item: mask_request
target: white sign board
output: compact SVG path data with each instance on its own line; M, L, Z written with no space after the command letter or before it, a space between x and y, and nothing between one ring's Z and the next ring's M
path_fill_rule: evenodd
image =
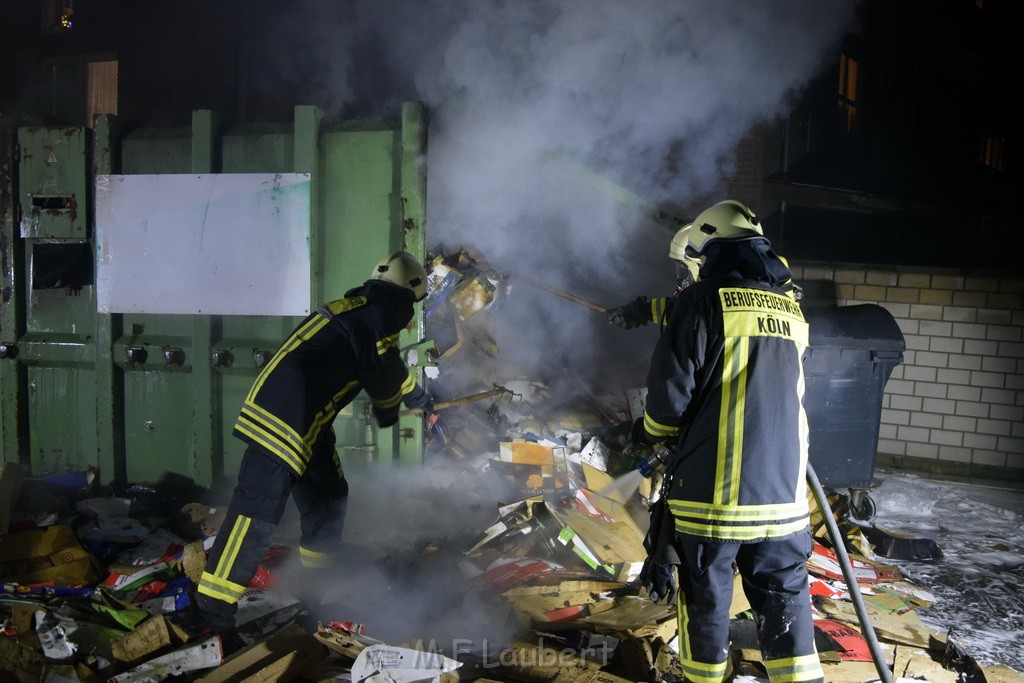
M306 173L283 174L205 174L99 175L96 180L96 263L97 305L99 312L225 315L306 315L310 309L310 175Z

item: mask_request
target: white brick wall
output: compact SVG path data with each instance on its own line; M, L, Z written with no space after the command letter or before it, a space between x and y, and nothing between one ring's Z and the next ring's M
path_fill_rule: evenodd
M965 275L940 271L924 272L791 263L797 282L805 287L805 305L832 303L843 305L874 303L883 306L893 315L905 338L904 362L895 368L885 390L878 450L880 454L954 464L968 473L977 465L991 474L1005 469L1007 475L1019 477L1024 473L1024 276Z

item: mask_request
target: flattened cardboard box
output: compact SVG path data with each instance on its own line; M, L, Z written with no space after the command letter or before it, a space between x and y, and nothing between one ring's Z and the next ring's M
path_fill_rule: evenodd
M643 534L629 516L621 513L611 521L584 513L576 506L557 507L549 504L548 509L564 526L559 538L565 543L573 545L573 549L595 569L601 569L617 580L629 582L637 578L647 554L643 544ZM588 555L596 559L599 564L593 565Z
M293 624L264 641L250 646L229 657L218 667L197 679L206 683L226 683L230 681L277 681L292 680L322 661L329 653L328 647L298 625Z
M73 529L67 525L56 525L42 529L34 529L12 533L0 538L0 581L27 584L41 583L51 581L68 585L78 585L93 582L97 579L90 554L81 546Z
M500 459L494 463L504 477L523 498L569 491L568 464L565 447L522 440L515 440L510 442L500 442L499 447Z

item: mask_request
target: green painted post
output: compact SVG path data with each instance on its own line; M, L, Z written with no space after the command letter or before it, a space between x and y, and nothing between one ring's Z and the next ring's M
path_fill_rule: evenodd
M0 123L0 267L0 340L6 349L5 357L0 360L0 464L7 462L29 464L27 412L27 375L25 367L12 356L16 355L16 343L24 332L24 297L21 278L24 271L22 254L23 249L15 220L15 130Z
M422 262L425 258L425 243L424 230L426 199L426 183L424 158L426 153L425 116L422 102L405 102L402 108L402 122L399 178L401 184L402 222L401 228L402 248L415 256ZM423 417L411 416L400 419L397 459L404 464L421 464L423 459L424 424ZM399 346L404 347L418 342L424 337L424 328L422 307L418 305L410 329L402 333ZM424 374L421 368L417 373L417 381L422 385L424 381Z
M223 471L222 438L219 393L219 377L213 368L211 360L213 349L215 328L220 328L220 318L206 315L193 315L192 320L192 409L193 413L191 438L193 465L197 483L208 486ZM198 174L216 172L216 150L218 127L217 117L212 110L195 110L192 117L191 171Z
M113 341L123 335L123 314L105 314L96 312L96 338L94 348L94 363L96 379L96 394L97 464L100 469L100 479L105 483L112 481L122 485L127 484L127 468L125 450L124 396L125 392L123 371L113 360ZM109 115L100 115L95 118L92 181L99 175L113 174L118 170L116 141L119 131L117 118Z
M326 301L326 293L322 275L324 271L324 256L325 248L321 217L323 203L320 198L319 167L320 162L319 147L320 124L323 117L322 112L314 106L300 105L294 109L293 173L310 173L310 245L311 253L310 282L311 310Z

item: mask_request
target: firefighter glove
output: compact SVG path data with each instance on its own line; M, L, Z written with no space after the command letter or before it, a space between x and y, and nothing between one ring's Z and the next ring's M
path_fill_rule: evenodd
M670 605L675 602L678 592L677 565L656 563L649 557L645 563L640 575L641 584L645 587L652 601L657 604Z
M387 409L380 409L374 405L372 409L373 414L377 421L378 427L383 428L391 427L398 422L398 412L395 408Z
M645 325L651 321L650 301L644 296L640 296L626 304L609 310L606 315L608 323L625 329L629 329Z
M434 412L434 401L430 394L420 386L416 386L413 390L406 394L403 398L403 402L408 409L421 409L424 414L428 414Z
M670 604L675 601L678 590L677 566L683 561L674 543L674 521L665 499L661 498L650 507L650 526L643 542L648 554L639 576L640 584L647 590L650 597L656 604Z

